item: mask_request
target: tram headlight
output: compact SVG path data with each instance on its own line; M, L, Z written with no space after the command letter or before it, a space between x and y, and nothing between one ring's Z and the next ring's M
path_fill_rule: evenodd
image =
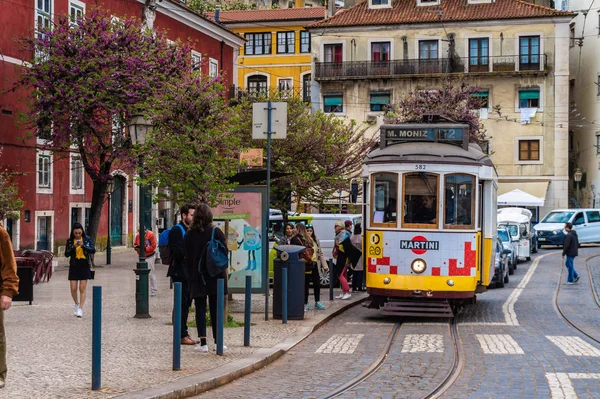
M391 279L389 277L385 277L387 278L384 278L383 282L385 283L383 284L389 284L391 283Z
M419 274L423 273L426 269L427 266L425 261L422 259L415 259L411 264L411 268L414 273Z
M451 287L454 286L455 283L454 282L452 279L448 279L447 281L447 285Z

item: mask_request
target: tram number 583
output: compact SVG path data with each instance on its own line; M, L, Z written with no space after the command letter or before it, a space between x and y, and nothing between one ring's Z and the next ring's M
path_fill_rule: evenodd
M415 165L415 170L426 170L426 165L422 164L419 164Z

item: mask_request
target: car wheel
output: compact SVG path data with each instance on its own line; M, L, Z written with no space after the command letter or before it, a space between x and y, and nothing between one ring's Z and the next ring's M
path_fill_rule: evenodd
M533 253L537 253L538 251L538 245L537 241L534 241L534 244L532 245L531 252Z
M321 287L329 287L330 281L330 276L329 272L325 273L321 268L319 271L320 283Z
M510 264L509 265L509 269L508 273L509 275L513 275L514 273L514 265Z
M509 274L508 272L504 278L503 283L508 284L509 282L509 276L510 272Z

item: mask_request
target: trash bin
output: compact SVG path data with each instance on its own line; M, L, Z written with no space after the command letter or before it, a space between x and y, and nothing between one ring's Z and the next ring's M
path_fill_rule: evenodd
M16 258L17 268L17 274L19 278L19 284L18 288L19 294L14 297L12 301L22 301L29 302L29 305L31 305L33 300L33 285L34 270L36 265L36 261L32 259L24 258Z
M294 245L283 245L274 247L277 252L277 256L274 260L273 304L273 319L282 319L282 284L283 278L282 270L284 263L287 268L288 282L287 309L288 319L297 320L302 320L304 317L304 296L305 274L305 261L298 256L307 248L302 246Z

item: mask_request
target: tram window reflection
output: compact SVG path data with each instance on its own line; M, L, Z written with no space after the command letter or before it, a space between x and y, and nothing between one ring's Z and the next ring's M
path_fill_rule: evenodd
M373 205L372 223L395 223L397 219L397 195L398 189L397 178L397 174L393 173L380 173L373 175Z
M438 176L433 174L425 173L411 173L404 176L404 202L403 207L404 211L403 220L403 224L411 224L430 225L429 228L433 228L437 226L438 192Z
M473 197L474 177L467 175L451 175L445 177L445 225L451 228L454 226L466 227L473 226Z

